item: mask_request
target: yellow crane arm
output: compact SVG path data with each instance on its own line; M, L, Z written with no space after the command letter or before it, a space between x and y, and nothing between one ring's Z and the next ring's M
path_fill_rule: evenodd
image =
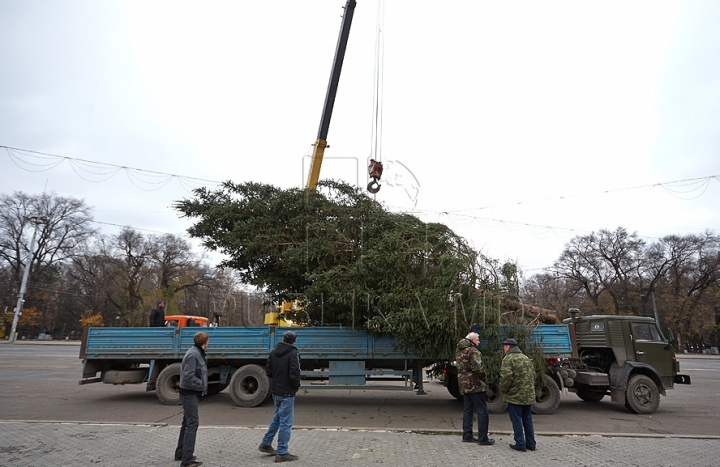
M318 181L325 149L328 146L327 141L327 137L342 66L344 58L354 11L356 4L356 0L347 0L337 44L332 69L325 100L317 139L314 145L308 177L306 185L306 189L315 190Z
M319 139L314 144L311 158L311 162L307 180L306 189L314 190L316 188L324 155L325 148L327 147L327 141Z

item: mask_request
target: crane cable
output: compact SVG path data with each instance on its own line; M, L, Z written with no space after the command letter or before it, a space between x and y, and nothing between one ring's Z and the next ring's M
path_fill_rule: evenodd
M371 130L371 145L370 156L369 175L372 179L366 188L373 194L378 192L380 188L378 181L382 172L382 115L383 81L384 43L383 33L384 25L384 0L378 0L377 5L376 33L375 56L374 83L373 108L373 120Z

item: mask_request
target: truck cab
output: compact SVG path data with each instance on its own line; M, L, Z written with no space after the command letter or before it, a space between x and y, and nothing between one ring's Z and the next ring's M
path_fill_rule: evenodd
M674 339L671 331L668 339L663 335L655 320L648 317L597 315L578 317L578 312L571 311L574 317L564 320L563 324L569 325L573 344L573 358L562 360L552 366L553 377L560 386L578 394L581 399L590 402L598 401L609 393L613 402L622 403L632 412L645 414L654 412L659 404L659 396L664 394L676 384L690 384L689 376L679 374L679 366L673 349Z

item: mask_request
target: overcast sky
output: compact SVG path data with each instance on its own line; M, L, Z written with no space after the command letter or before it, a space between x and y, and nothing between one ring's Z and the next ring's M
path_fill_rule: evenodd
M384 183L376 198L394 212L413 212L425 221L444 222L491 258L517 261L527 276L551 265L571 237L622 226L650 240L670 234L700 233L720 226L720 158L720 5L719 1L446 1L358 0L320 176L366 186L366 163L371 154L376 63L376 29L382 24L382 129L378 155L385 165ZM264 182L285 188L304 186L311 144L315 141L345 0L200 1L59 1L1 0L0 9L0 145L99 163L93 164L0 148L0 192L54 192L86 199L103 231L115 234L123 224L150 232L183 233L190 224L171 209L173 201L190 196L189 188L223 180ZM104 164L141 169L120 171ZM170 178L153 172L182 176Z

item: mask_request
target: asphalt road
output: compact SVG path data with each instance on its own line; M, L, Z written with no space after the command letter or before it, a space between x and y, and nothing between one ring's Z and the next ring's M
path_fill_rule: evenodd
M2 400L0 420L79 421L128 423L165 423L178 426L182 420L181 408L161 405L154 392L146 392L143 385L112 386L103 384L77 385L82 369L77 345L23 344L12 345L4 343L0 345L0 396ZM533 417L536 431L543 433L606 433L696 435L715 435L720 433L720 358L712 356L679 356L681 371L691 376L693 385L679 385L662 398L658 411L651 415L630 414L622 405L610 402L608 398L598 403L585 403L573 394L562 394L561 405L553 415ZM426 396L417 396L413 392L356 390L301 390L296 401L295 427L327 427L425 430L457 432L461 429L462 407L438 381L432 380L426 384ZM256 408L241 408L234 405L227 393L204 398L201 404L201 424L208 426L238 426L259 427L267 425L272 415L272 406L267 402ZM510 431L511 427L506 413L490 416L490 431Z

